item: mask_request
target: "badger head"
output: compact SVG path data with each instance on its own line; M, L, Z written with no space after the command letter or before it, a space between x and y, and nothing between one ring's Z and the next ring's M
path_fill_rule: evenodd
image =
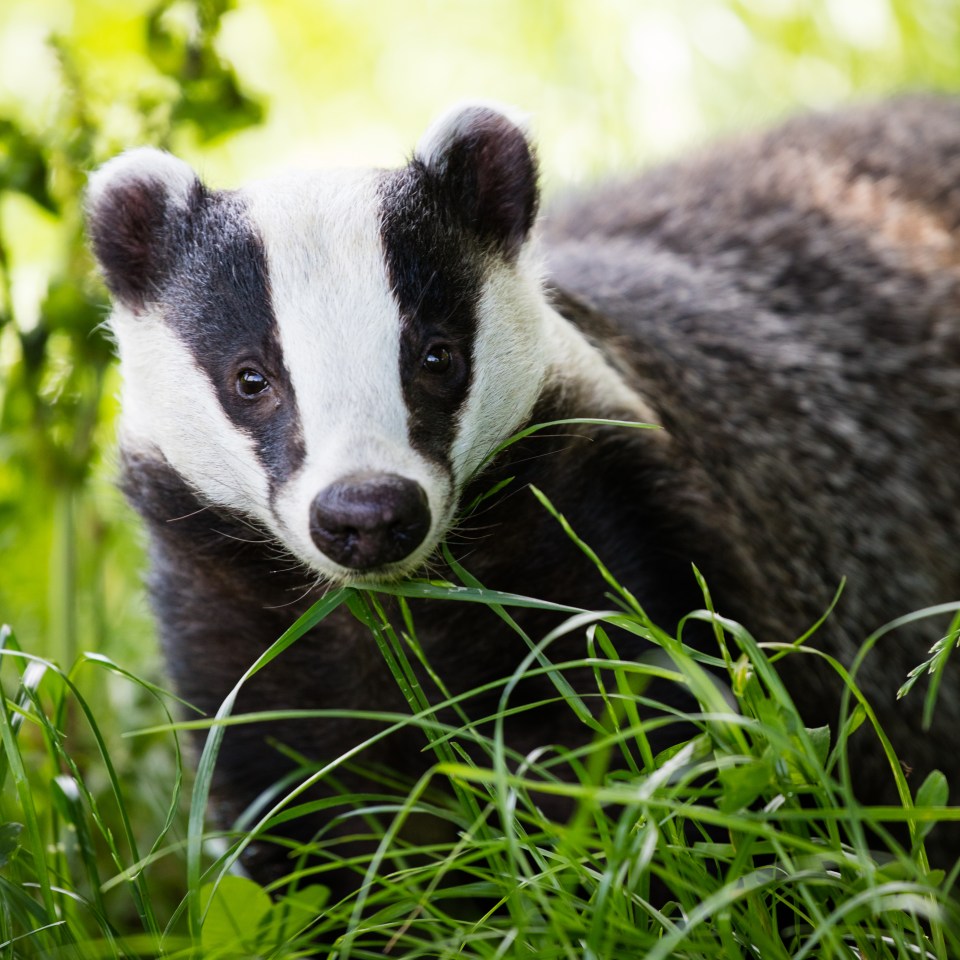
M209 190L186 163L155 149L134 150L112 160L91 177L87 199L90 240L115 304L110 321L118 344L123 378L121 440L127 450L163 458L208 503L253 519L313 570L334 583L412 573L429 556L452 522L462 487L490 451L527 419L543 383L543 302L527 241L537 207L536 166L521 128L502 111L478 104L452 112L429 129L408 165L396 170L337 171L272 179L232 191Z

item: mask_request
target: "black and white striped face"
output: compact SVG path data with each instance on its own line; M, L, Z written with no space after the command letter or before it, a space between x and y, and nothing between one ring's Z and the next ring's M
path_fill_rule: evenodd
M472 106L443 117L427 132L409 165L394 171L339 171L268 180L233 191L209 191L186 164L160 151L144 149L121 155L92 176L88 193L89 236L115 303L112 319L123 372L122 442L128 451L162 457L209 502L255 519L312 569L335 582L410 574L431 554L451 523L463 485L488 453L528 417L544 379L542 295L525 246L537 204L535 163L522 132L508 117L490 107Z

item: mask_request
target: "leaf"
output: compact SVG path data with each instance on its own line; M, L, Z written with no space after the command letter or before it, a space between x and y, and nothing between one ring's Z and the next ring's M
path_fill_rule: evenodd
M741 655L733 666L731 671L732 693L738 702L755 702L755 698L762 695L762 689L751 662L746 655Z
M264 944L286 944L293 940L315 921L321 915L330 895L330 889L318 883L295 891L285 896L273 906L263 938Z
M4 867L13 859L20 847L19 839L23 829L23 825L15 822L9 822L0 825L0 870Z
M945 776L940 770L932 770L925 779L917 791L916 798L916 806L944 806L948 801L948 784Z
M847 718L843 726L839 740L842 742L849 738L864 722L867 716L866 711L862 704L858 703Z
M897 699L901 699L909 693L923 675L929 674L931 678L930 685L924 701L923 730L930 728L942 677L951 652L960 644L960 613L956 613L946 634L930 648L928 659L908 671L907 679L898 690Z
M774 781L774 773L772 765L765 757L746 764L720 771L719 778L723 791L719 804L720 810L725 813L733 813L750 806Z
M947 780L944 774L938 770L933 770L928 775L918 789L916 794L915 803L916 807L937 807L944 806L948 803L949 792ZM915 845L928 835L938 822L934 820L916 822Z
M261 123L265 114L264 108L260 102L246 95L241 89L233 71L218 63L211 62L204 76L195 80L184 81L181 88L181 99L174 108L173 117L175 122L193 122L201 139L205 141Z
M272 908L269 896L257 883L244 877L229 875L222 878L218 884L205 884L200 891L201 908L205 915L201 931L201 944L204 955L225 955L250 956L256 955L263 935L261 924Z
M104 362L112 356L112 346L104 334L95 332L102 323L105 315L105 303L93 300L81 290L73 279L66 277L58 277L53 280L47 290L41 308L43 323L46 330L66 330L79 333L75 346L82 350L84 360L92 359Z
M707 734L700 734L688 741L683 741L669 746L658 752L653 759L653 768L657 769L666 766L671 759L692 745L693 749L690 759L691 762L700 761L712 755L712 744L710 738Z
M895 881L915 881L917 877L916 865L908 861L893 860L878 867L876 874L877 879L882 882ZM924 874L925 882L932 887L936 887L942 883L945 876L945 871L941 869L933 869Z
M178 83L180 96L173 109L172 118L175 125L185 122L194 124L200 139L205 141L258 124L263 120L265 112L262 103L244 93L233 67L218 55L215 44L220 17L227 7L226 3L199 5L192 11L169 1L158 5L148 19L147 28L148 53L155 66Z
M806 731L815 753L821 765L825 765L829 754L831 738L831 730L829 724L812 728L806 728Z
M23 193L48 211L57 212L57 207L48 190L48 167L42 148L24 133L10 120L0 119L0 192L7 190Z

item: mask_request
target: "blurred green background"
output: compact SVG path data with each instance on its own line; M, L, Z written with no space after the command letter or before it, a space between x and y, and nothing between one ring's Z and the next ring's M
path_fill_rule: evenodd
M103 322L108 308L84 247L80 199L87 171L128 145L163 144L191 161L213 185L226 186L284 164L391 164L400 163L430 119L455 99L478 96L510 102L529 112L541 147L545 189L658 160L718 132L754 127L801 106L822 106L909 88L960 88L960 2L949 0L494 0L484 2L357 0L1 0L0 5L0 622L12 623L22 647L67 665L81 650L98 650L160 677L141 581L142 549L136 523L112 485L116 376Z
M113 485L117 377L106 331L107 302L83 242L81 196L88 171L132 144L162 144L191 161L213 186L229 186L280 165L400 164L432 117L459 98L484 97L513 103L530 114L541 151L545 190L658 161L717 133L752 128L801 107L830 105L911 88L960 89L960 0L459 0L160 0L0 0L0 623L12 624L22 648L70 669L82 651L100 651L148 680L163 680L142 585L143 551L138 524ZM73 671L78 688L94 707L120 780L129 785L127 812L148 845L160 836L178 766L168 736L123 738L121 733L164 721L162 712L144 687L86 662ZM53 786L60 771L28 723L20 733L37 809L56 823ZM58 709L73 756L93 797L110 794L92 738L76 711ZM184 879L173 858L157 858L153 883L166 883L175 904ZM0 658L0 684L13 690L24 663L16 656ZM8 782L0 793L0 819L23 819ZM52 703L63 691L51 682L38 694Z

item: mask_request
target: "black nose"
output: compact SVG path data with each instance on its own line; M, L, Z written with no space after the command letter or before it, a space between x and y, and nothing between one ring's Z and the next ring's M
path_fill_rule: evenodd
M358 570L367 570L404 559L421 544L429 529L431 520L427 498L424 490L417 482L392 474L372 474L345 478L330 485L315 497L311 507L310 531L313 541L328 558L345 567Z

